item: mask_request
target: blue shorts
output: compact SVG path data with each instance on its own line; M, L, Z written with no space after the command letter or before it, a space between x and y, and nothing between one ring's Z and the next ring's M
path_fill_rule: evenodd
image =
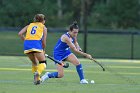
M42 43L42 41L40 40L25 40L24 43L24 53L26 54L32 52L43 52Z
M71 51L69 50L67 50L62 52L54 51L54 59L60 61L61 62L67 58L71 53Z

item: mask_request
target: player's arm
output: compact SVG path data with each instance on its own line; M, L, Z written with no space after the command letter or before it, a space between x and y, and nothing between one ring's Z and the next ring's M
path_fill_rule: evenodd
M78 50L75 46L66 35L63 35L61 38L62 41L66 43L67 43L68 46L76 53L86 57L90 59L92 58L92 56L88 54Z
M43 50L45 50L46 44L47 33L47 29L48 28L44 27L43 35L42 44Z
M24 41L25 40L24 33L27 31L28 25L24 27L18 34L22 41L23 40Z
M74 37L74 44L76 48L80 51L82 51L82 50L78 43L77 38L78 37Z

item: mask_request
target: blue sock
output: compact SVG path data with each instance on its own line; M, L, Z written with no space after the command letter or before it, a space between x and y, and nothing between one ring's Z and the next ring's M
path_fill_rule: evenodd
M47 75L49 76L47 77L52 78L58 78L58 72L53 72Z
M80 80L84 79L84 75L83 71L82 64L80 64L76 66L76 69L79 76Z

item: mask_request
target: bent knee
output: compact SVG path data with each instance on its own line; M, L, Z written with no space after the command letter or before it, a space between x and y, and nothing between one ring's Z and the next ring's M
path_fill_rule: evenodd
M64 77L64 74L58 74L58 78L60 78Z

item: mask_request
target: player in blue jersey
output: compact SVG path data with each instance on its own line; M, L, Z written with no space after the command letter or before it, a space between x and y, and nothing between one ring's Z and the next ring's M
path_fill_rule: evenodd
M82 52L80 47L77 41L77 37L79 30L79 26L78 28L77 22L74 22L71 26L70 24L69 31L67 33L63 34L56 44L54 48L54 52L53 52L55 60L57 60L61 62L68 61L77 67L76 68L76 69L80 79L80 83L83 84L87 84L88 82L84 77L84 75L82 65L78 59L70 50L70 49L74 51L76 53L86 57L90 59L93 57L89 54ZM49 78L62 78L64 75L63 67L62 66L57 64L57 71L59 72L51 72L53 73L48 72L43 75L41 79L43 80L41 81L43 81Z

